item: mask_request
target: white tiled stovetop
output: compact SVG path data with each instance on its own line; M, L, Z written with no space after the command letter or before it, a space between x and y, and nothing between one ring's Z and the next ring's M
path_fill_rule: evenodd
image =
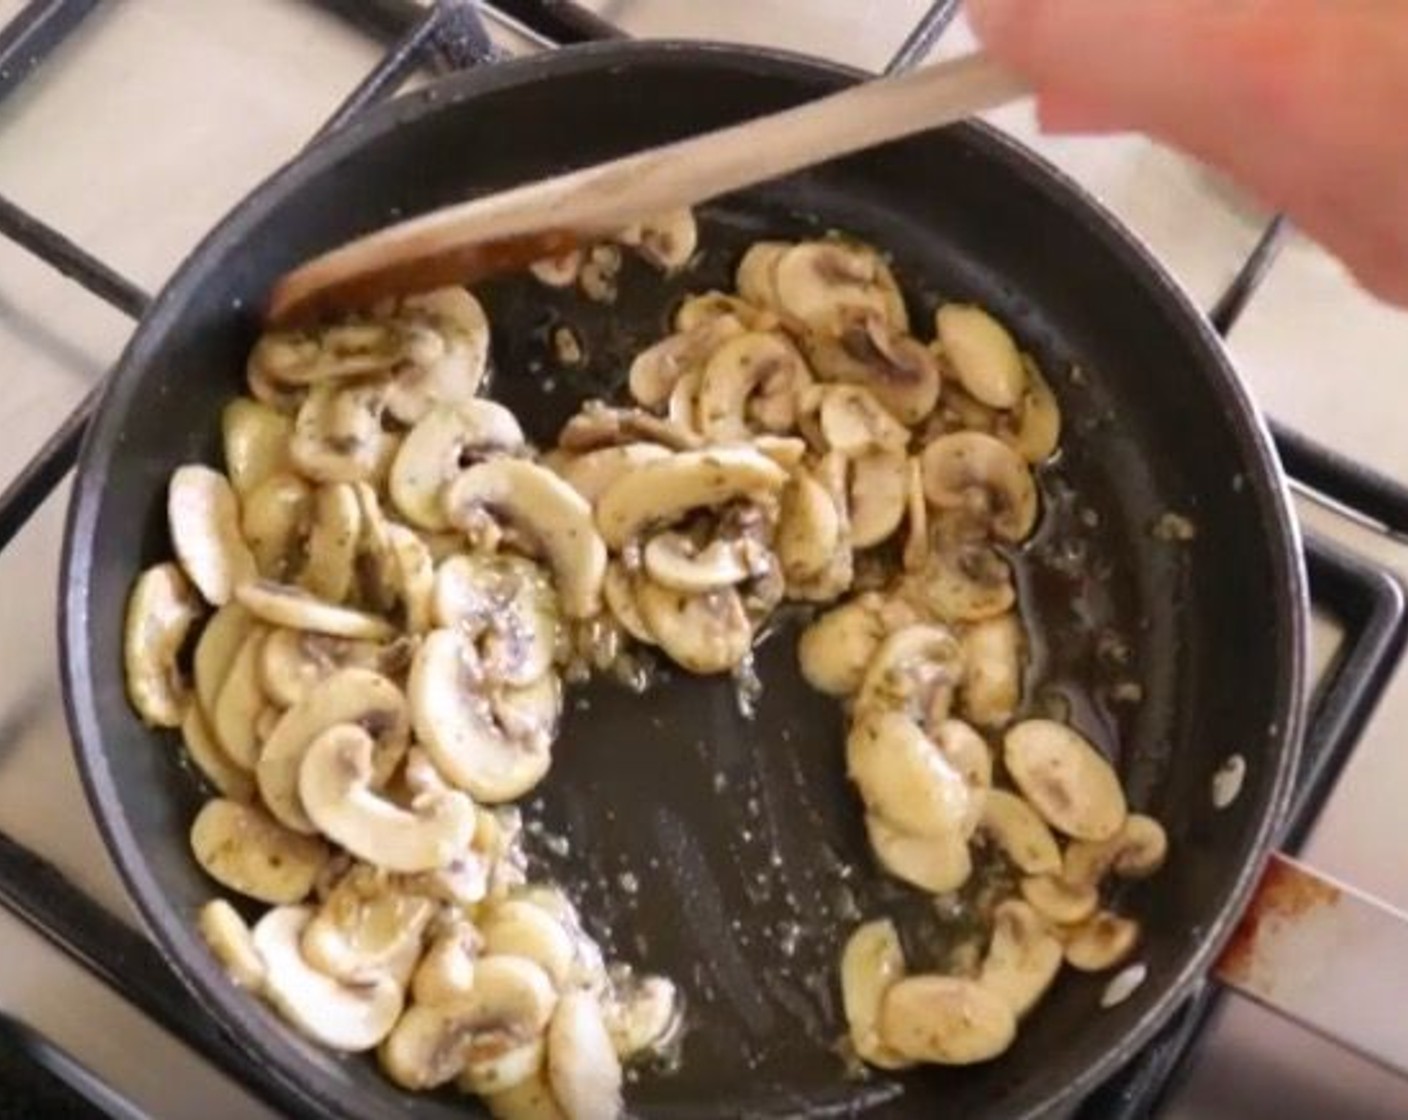
M0 107L0 193L24 205L153 291L207 227L305 140L375 58L375 47L345 25L297 0L130 0L102 7L42 72ZM1408 408L1408 318L1359 294L1336 264L1310 244L1296 243L1285 254L1232 341L1241 368L1269 411L1332 445L1408 478L1408 442L1399 437ZM64 490L52 498L0 563L0 828L33 845L124 915L131 913L99 842L76 780L60 708L53 634L55 579ZM31 1021L159 1117L256 1117L268 1113L6 914L0 914L0 1007ZM1034 138L1028 114L1016 110L997 118L1095 190L1143 235L1200 302L1209 303L1253 243L1265 214L1210 174L1141 139L1061 140ZM112 363L130 330L129 322L0 239L0 484L12 477L55 425ZM1242 1003L1225 1014L1168 1117L1386 1117L1408 1115L1408 1085ZM590 4L639 34L765 41L878 69L925 6L925 0L712 0L611 0ZM1408 719L1408 680L1401 673L1314 834L1308 854L1328 870L1408 908L1408 816L1402 812L1408 757L1394 731ZM1302 503L1306 520L1408 573L1408 550ZM961 26L939 48L949 54L968 40ZM0 18L9 20L22 0L0 0Z

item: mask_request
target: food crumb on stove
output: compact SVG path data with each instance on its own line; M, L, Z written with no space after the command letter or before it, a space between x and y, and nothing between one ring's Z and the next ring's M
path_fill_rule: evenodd
M1141 986L1147 977L1148 967L1140 961L1127 967L1113 977L1102 992L1099 1003L1101 1008L1110 1009L1124 1002Z
M1150 532L1155 539L1172 543L1185 543L1194 540L1197 535L1197 528L1194 522L1186 516L1175 512L1166 512L1158 518Z
M722 793L726 791L728 784L728 780L726 775L722 771L714 773L712 781L713 788L716 793Z
M629 871L622 871L617 878L617 882L621 890L626 893L632 895L636 894L639 889L639 882L637 876L633 873Z
M566 366L579 366L584 363L586 357L584 348L576 332L570 326L560 325L551 332L553 352L559 364Z
M1214 775L1212 781L1212 801L1215 808L1224 809L1233 804L1240 794L1246 775L1246 761L1242 755L1234 753L1228 757Z

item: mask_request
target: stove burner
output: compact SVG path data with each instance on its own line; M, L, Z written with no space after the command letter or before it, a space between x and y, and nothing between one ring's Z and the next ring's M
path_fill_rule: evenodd
M276 1108L298 1111L303 1101L253 1062L197 1004L148 939L121 921L40 856L0 832L0 902L150 1017ZM1305 547L1313 606L1343 628L1342 645L1315 689L1295 795L1281 847L1293 851L1309 830L1402 655L1408 624L1402 587L1390 573L1327 541L1308 535ZM382 58L331 116L319 134L335 129L366 107L393 94L413 71L422 68L437 72L490 63L498 56L472 0L437 0L427 8L409 0L307 0L335 13L389 46ZM1148 1115L1175 1084L1220 996L1211 985L1193 998L1146 1049L1070 1114L1077 1120L1134 1120ZM1276 441L1289 475L1319 495L1389 530L1408 535L1408 488L1273 422ZM0 197L0 232L120 311L137 319L149 303L147 294L61 233ZM97 396L96 389L74 410L0 496L0 550L7 546L73 465ZM0 33L0 99L10 94L96 6L98 0L32 0ZM21 1026L0 1020L0 1087L12 1084L21 1068L28 1083L66 1082L92 1110L124 1118L137 1113L80 1066ZM492 10L550 46L623 35L619 29L570 0L495 0ZM1225 335L1253 296L1282 244L1285 222L1275 219L1212 314L1213 324ZM958 0L936 0L906 38L885 70L899 72L922 60L957 13ZM3 1036L29 1041L9 1047Z

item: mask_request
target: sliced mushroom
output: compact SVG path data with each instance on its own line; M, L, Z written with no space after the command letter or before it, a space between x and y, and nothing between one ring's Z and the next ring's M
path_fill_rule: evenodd
M570 992L559 1000L548 1029L547 1065L553 1094L569 1120L613 1120L622 1115L622 1070L597 998L589 992Z
M444 489L462 469L490 455L517 451L524 445L524 435L514 415L502 406L482 398L431 407L405 437L394 459L387 482L391 499L402 516L419 528L439 531L449 526L442 503Z
M901 586L901 593L918 607L943 622L956 623L976 622L1004 614L1012 609L1016 602L1016 592L1010 564L992 548L982 542L966 542L938 548L929 553L923 567L907 576Z
M327 845L320 839L291 832L255 806L218 797L205 803L192 824L190 838L193 854L204 871L221 884L244 895L274 905L298 902L308 895L330 854Z
M949 718L940 722L927 732L943 755L959 774L971 791L984 799L992 784L992 754L986 742L974 728L961 720ZM972 818L964 834L977 826L980 803L975 801Z
M885 541L898 529L906 510L909 463L902 451L879 450L860 455L851 462L849 488L850 539L854 548L868 548Z
M349 667L380 668L397 656L391 647L371 642L349 640L311 632L279 628L269 633L260 650L258 672L262 691L281 707L290 707L302 701L312 687L340 669Z
M314 490L306 481L292 474L276 472L264 480L244 497L241 524L242 533L255 559L258 572L267 578L279 580L291 579L303 549L305 536L312 518Z
M810 473L797 472L783 491L776 541L777 554L784 575L794 589L825 572L842 544L842 516L828 489Z
M643 617L636 602L637 577L626 571L620 562L613 560L608 567L603 586L605 602L613 617L629 635L637 641L649 645L655 644L655 639Z
M961 888L973 872L969 846L961 831L956 830L942 835L918 836L899 829L878 816L869 814L865 821L870 844L879 863L890 874L921 889L934 894L942 894Z
M670 658L689 671L701 675L729 671L741 663L752 646L752 626L736 588L726 587L703 593L690 594L664 587L649 579L640 579L636 584L635 601L646 630Z
M197 929L230 978L236 985L256 992L262 987L266 972L264 963L255 946L251 930L233 906L223 899L214 899L202 906L197 919Z
M353 584L354 564L361 521L361 513L353 486L345 483L335 483L318 488L314 495L311 521L306 544L306 560L299 577L299 583L317 598L333 603L340 603L347 598Z
M181 727L182 738L188 755L200 773L223 797L236 801L247 802L253 799L255 789L252 773L234 762L215 738L199 705L189 705Z
M731 540L718 537L702 547L697 546L692 539L681 533L669 531L653 535L646 544L642 554L645 571L654 582L672 590L688 593L701 593L735 585L749 579L754 574L759 558L753 555L747 539Z
M932 353L923 345L891 325L882 314L865 313L845 315L838 336L811 334L800 339L803 350L815 374L823 380L859 385L867 389L897 419L905 425L916 425L931 414L939 397L941 382L939 367Z
M265 966L264 996L291 1024L318 1043L338 1051L357 1052L373 1048L392 1030L403 1009L402 988L393 980L384 977L349 985L326 975L310 966L301 953L300 942L314 911L303 906L279 906L265 914L253 929L253 942Z
M761 309L778 310L779 304L776 283L776 268L783 254L792 247L790 243L774 241L760 241L751 245L744 255L737 269L735 280L739 295L750 304Z
M447 560L435 574L433 617L438 626L458 628L475 641L485 678L491 682L525 687L543 676L551 667L559 631L556 600L545 571L532 561L510 555L460 555Z
M744 440L750 436L749 402L759 390L766 399L756 415L765 430L786 431L795 423L798 396L811 384L811 376L800 354L784 336L774 333L749 332L730 339L716 349L703 369L695 407L696 424L705 436L715 441Z
M864 311L883 316L888 325L900 331L907 330L907 314L895 279L879 255L867 246L837 241L815 241L798 244L783 252L774 266L772 278L780 311L821 335L840 336L847 318Z
M687 333L708 323L731 317L748 330L771 330L778 326L778 320L774 314L739 297L719 291L709 291L704 293L686 297L675 312L673 323L676 333Z
M999 995L1008 1003L1017 1018L1024 1016L1046 992L1055 979L1062 961L1063 949L1061 941L1050 932L1039 914L1028 903L1015 899L1008 899L997 906L993 916L993 933L978 979L980 986Z
M400 303L396 316L407 324L418 345L409 349L399 366L385 399L387 410L403 424L414 425L437 405L463 403L473 398L485 376L489 356L490 328L483 309L473 295L460 286L453 286L405 297Z
M1108 911L1101 911L1071 932L1066 941L1064 952L1066 962L1079 971L1096 972L1115 967L1127 959L1137 947L1141 931L1138 923Z
M389 370L402 356L408 340L397 324L358 318L327 325L314 332L284 330L264 332L252 349L247 368L252 380L255 373L287 386L309 386L321 382L360 377Z
M1023 799L1005 790L990 789L985 799L979 827L1021 872L1030 876L1058 874L1062 871L1062 856L1055 839L1045 822Z
M666 273L678 272L687 265L695 253L698 242L697 224L690 208L678 208L634 224L617 235L616 240L636 250L646 261Z
M343 724L353 724L363 729L377 740L375 767L379 780L384 781L404 755L409 733L406 701L399 688L381 674L361 667L342 668L308 690L303 699L285 712L274 727L259 756L256 771L260 793L268 810L289 829L312 833L316 826L306 811L299 793L300 773L308 747L326 731Z
M623 1061L661 1052L677 1037L683 1021L681 997L675 984L665 976L629 976L615 977L601 1005L605 1023L618 1057Z
M690 450L700 448L702 441L698 435L684 427L640 409L611 408L598 401L589 401L581 410L568 420L559 433L557 446L563 451L577 454L608 446L637 441L652 442L673 450Z
M902 567L905 573L921 572L928 562L930 554L927 501L924 497L922 475L918 459L911 457L907 462L905 493L908 527L902 554Z
M1036 488L1029 467L1009 446L993 436L977 432L960 432L937 437L928 444L921 457L925 494L929 501L941 510L952 510L988 523L995 534L1005 540L1016 542L1027 538L1035 525L1038 508Z
M224 407L221 418L225 466L232 486L237 495L243 497L272 475L289 470L288 447L293 430L290 418L266 404L243 397L237 397Z
M946 357L966 391L983 404L998 409L1013 409L1019 404L1027 381L1021 356L1011 335L994 317L976 305L944 304L935 314L936 333Z
M880 1040L900 1055L911 1060L946 1065L966 1065L989 1060L1006 1051L1016 1036L1016 1018L1006 998L974 981L931 973L902 979L889 988L880 1007Z
M262 738L259 723L268 704L259 682L259 665L263 646L267 633L265 628L256 624L249 629L218 691L210 717L210 728L229 759L240 768L248 771L254 768Z
M850 936L843 951L840 967L843 1004L851 1041L857 1055L868 1064L887 1069L897 1069L907 1067L910 1062L891 1051L880 1041L878 1025L882 1000L889 987L905 976L906 966L898 935L892 921L875 920L858 927Z
M692 433L700 433L702 429L698 406L699 393L702 382L702 371L692 370L681 375L672 388L666 406L666 417L669 422Z
M1125 798L1115 771L1091 744L1069 726L1050 720L1036 719L1015 724L1004 736L1004 760L1008 771L1025 798L1054 827L1074 839L1097 841L1109 839L1121 831L1127 816Z
M601 586L607 561L606 549L592 522L592 508L573 488L546 468L524 460L500 459L475 465L461 473L445 491L444 504L451 523L462 528L478 509L492 509L527 534L540 548L553 571L564 613L573 618L589 618L599 610ZM648 464L633 478L650 469Z
M1023 635L1020 621L1015 614L1010 613L975 623L964 631L961 640L964 656L964 679L959 694L959 706L966 718L982 727L1000 727L1012 719L1021 696Z
M1022 897L1046 919L1061 926L1071 926L1086 920L1098 909L1099 895L1094 886L1069 884L1061 876L1045 874L1024 878L1019 885Z
M922 837L944 837L954 833L965 834L973 796L961 775L913 721L894 711L871 711L862 716L852 727L846 741L847 770L851 780L855 782L869 811L903 832Z
M324 382L314 386L298 411L290 444L290 456L297 469L308 478L320 482L354 482L372 477L377 467L385 434L381 422L387 391L386 382L378 381L345 385Z
M888 412L875 396L861 385L829 385L821 391L819 418L821 432L830 448L849 457L856 457L875 451L902 452L908 444L909 434L906 428Z
M888 601L877 593L867 592L822 614L803 631L798 642L798 657L803 676L813 688L830 695L849 696L859 689L867 667L886 633L917 621L916 615L902 600Z
M636 442L601 448L568 459L557 469L562 478L588 502L595 502L612 483L646 463L668 458L672 452L658 444L642 442Z
M527 901L510 899L492 904L477 920L485 953L520 957L532 961L541 967L560 991L567 985L575 961L576 947L573 937L561 923L544 909Z
M449 1002L467 997L473 989L475 962L479 955L481 940L475 927L466 919L448 922L437 932L415 970L411 983L412 998L418 1004L433 1004Z
M232 601L215 612L202 628L193 656L193 673L196 696L203 710L209 714L214 712L217 695L227 676L240 649L254 624L252 617L238 602Z
M183 570L208 603L219 606L228 602L236 586L256 576L255 558L241 535L238 500L224 475L200 464L177 467L169 484L167 509L173 547Z
M350 983L367 983L385 975L405 986L420 959L423 936L434 914L434 904L427 898L401 890L385 876L370 868L358 866L341 878L304 929L301 939L301 952L309 964L332 977Z
M142 719L152 726L180 727L190 701L190 686L178 664L178 657L195 622L203 615L203 608L196 590L177 565L165 562L145 570L135 584L127 605L124 633L124 664L128 697Z
M251 396L258 402L267 406L281 414L292 418L297 412L306 396L306 391L302 386L287 385L250 364L247 368L246 379Z
M1049 384L1034 361L1024 356L1023 361L1026 374L1026 387L1014 416L1001 418L996 427L996 434L1011 446L1026 462L1034 464L1042 462L1053 456L1058 446L1061 430L1061 416L1059 404Z
M918 727L934 728L948 717L954 693L962 680L963 662L961 646L947 627L930 624L914 624L893 632L881 643L865 673L855 704L856 713L896 711L904 713Z
M629 390L633 398L645 408L660 409L666 404L680 379L689 374L702 372L712 355L726 342L743 334L745 329L742 321L731 313L706 319L665 338L642 351L633 360L628 377Z
M538 965L517 957L487 956L476 961L473 985L468 995L451 1001L411 1006L392 1029L378 1052L382 1067L395 1083L413 1090L431 1089L451 1081L462 1071L466 1063L500 1055L540 1038L548 1026L558 999L551 982Z
M487 697L481 690L482 665L468 636L452 629L436 629L426 636L412 664L409 689L416 734L445 778L481 802L496 803L515 799L537 784L546 772L550 761L549 749L560 712L560 692L555 675L547 674L532 686Z
M651 526L671 524L693 510L741 499L753 501L767 500L780 491L787 477L786 472L765 455L745 446L679 452L668 459L648 463L615 481L602 494L596 506L596 522L607 545L617 550Z
M456 1085L461 1091L484 1096L492 1096L509 1091L522 1084L533 1082L543 1073L546 1056L546 1045L544 1039L537 1038L513 1047L467 1060L456 1080Z
M428 549L414 531L403 525L393 523L388 526L387 531L393 577L395 584L397 608L405 630L412 635L421 634L431 628L433 619L433 602L435 583L435 565Z
M541 1069L531 1077L510 1088L483 1095L482 1100L492 1116L499 1120L567 1120L554 1098L547 1080L547 1070Z
M391 872L415 873L444 867L467 847L476 827L475 806L468 796L450 789L416 797L408 810L371 791L374 739L358 726L347 724L330 727L307 745L298 773L298 796L303 809L318 830L358 858Z
M257 618L269 624L349 639L376 641L392 638L396 632L394 627L386 620L356 609L327 603L301 588L262 579L241 585L235 592L239 602Z
M1076 840L1068 845L1060 868L1024 881L1021 889L1028 901L1050 919L1067 926L1083 922L1096 912L1099 901L1098 889L1103 878L1112 870L1123 878L1140 879L1152 874L1162 865L1167 853L1167 838L1161 826L1151 818L1132 813L1113 837L1097 842Z

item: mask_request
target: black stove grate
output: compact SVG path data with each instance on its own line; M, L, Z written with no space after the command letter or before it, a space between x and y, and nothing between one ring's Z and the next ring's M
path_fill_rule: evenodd
M276 1108L301 1113L304 1102L268 1076L196 1002L151 942L77 887L47 860L0 832L0 902L166 1029ZM1392 574L1325 540L1310 535L1305 543L1313 604L1343 629L1343 645L1315 689L1297 790L1284 841L1293 848L1307 832L1401 657L1406 632L1403 590ZM440 72L491 62L498 56L474 0L436 0L426 7L412 0L311 0L387 44L386 53L330 117L320 135L395 92L416 69ZM1176 1080L1218 999L1211 985L1191 1000L1152 1044L1073 1113L1080 1120L1132 1120L1149 1114ZM1272 427L1290 476L1317 494L1386 529L1408 535L1408 488L1283 427ZM150 301L145 292L35 216L0 197L0 232L120 311L137 319ZM0 548L7 546L74 464L99 389L86 397L0 495ZM9 94L97 7L97 0L32 0L0 33L0 99ZM544 43L564 45L623 34L619 29L571 0L494 0L492 10ZM1283 241L1285 222L1275 219L1212 314L1219 331L1228 331L1259 286ZM959 0L936 0L909 33L886 71L904 70L924 58L956 14ZM117 1098L93 1088L89 1077L84 1098L106 1114L127 1116ZM49 1072L79 1069L73 1062L44 1060ZM26 1052L53 1055L40 1044Z

